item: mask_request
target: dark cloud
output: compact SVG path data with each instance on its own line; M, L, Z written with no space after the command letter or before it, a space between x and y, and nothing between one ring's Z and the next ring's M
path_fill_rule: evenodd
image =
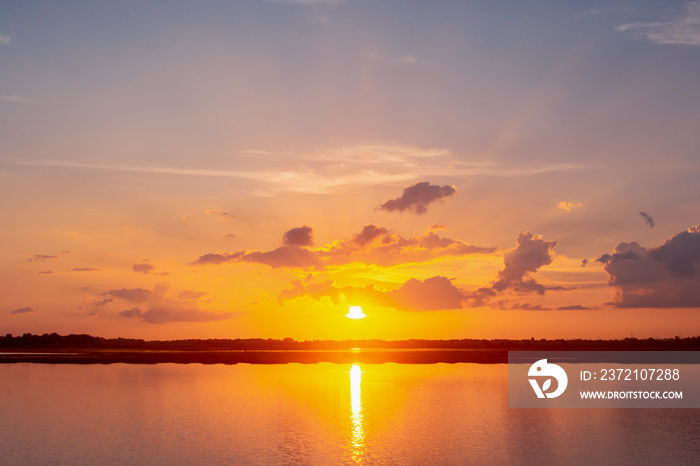
M385 293L387 297L390 300L395 308L404 310L423 311L457 309L462 308L462 302L465 296L463 291L453 285L448 278L440 276L435 276L422 281L412 278L405 282L399 289Z
M312 249L295 246L283 246L271 251L240 251L232 253L222 252L203 255L190 265L217 264L244 261L269 265L274 268L283 267L294 267L299 268L338 265L360 262L388 266L411 262L422 262L444 256L458 256L470 254L485 254L494 252L496 248L487 248L470 245L457 240L443 238L432 232L413 238L406 238L400 235L391 233L386 228L367 224L360 233L353 235L350 239L335 241L323 247Z
M33 258L27 260L29 261L46 260L50 259L54 259L58 257L59 256L53 255L42 255L38 254L33 257Z
M516 240L516 248L504 254L504 269L498 272L497 279L492 282L490 287L483 287L471 292L466 292L464 298L465 304L469 307L488 307L505 310L517 309L528 310L551 310L540 306L523 303L505 298L502 294L507 292L519 295L534 293L544 295L546 291L564 291L569 289L559 286L547 287L538 283L530 274L535 272L542 267L551 264L555 256L554 249L557 245L557 241L544 241L541 236L528 232L524 234L519 234Z
M46 270L48 271L39 271L36 273L43 274L50 274L54 273L50 270Z
M519 301L514 301L507 299L499 299L497 300L493 300L489 303L488 303L491 308L501 310L511 310L534 311L550 311L553 309L548 307L544 307L539 304L523 303Z
M672 237L659 247L647 249L635 242L618 244L614 249L614 254L603 254L598 260L605 265L605 269L609 276L609 284L616 288L616 296L613 304L618 307L633 308L679 308L700 306L700 274L697 269L700 265L700 226L695 226Z
M311 227L305 225L297 228L293 228L283 234L283 244L289 246L309 246L313 244L313 232Z
M589 310L592 308L579 305L569 305L567 306L561 306L556 309L558 310Z
M221 252L205 254L190 264L191 265L220 264L226 262L236 261L240 259L245 253L243 250L238 252L232 253Z
M615 263L620 261L629 260L637 260L641 257L634 251L634 248L628 248L622 247L618 250L621 252L615 252L614 254L603 254L595 261L604 264ZM631 244L638 246L638 243L628 243ZM617 251L618 248L614 249Z
M154 270L154 266L151 264L145 263L142 263L138 264L133 264L132 269L135 273L136 272L147 274Z
M95 303L95 306L104 306L109 303L113 301L113 298L106 298L102 300Z
M544 294L547 290L564 289L560 287L552 288L544 287L529 276L543 266L551 264L554 256L554 249L557 245L557 241L545 241L538 235L528 232L524 234L519 234L516 240L517 247L504 255L504 269L498 273L498 279L492 283L492 288L500 292L507 289L519 293L533 293Z
M152 291L139 289L133 290L115 290L121 292L125 291L132 292L137 290L148 292L148 298L138 302L146 302L146 311L136 307L119 313L121 317L137 318L145 322L159 324L174 322L208 322L226 319L233 317L233 313L229 312L223 313L213 313L208 311L200 310L196 301L200 297L207 293L188 291L181 292L177 298L168 297L169 285L166 281L156 285ZM139 299L144 297L147 293L139 293ZM126 293L133 298L134 293ZM131 302L136 302L132 298Z
M142 311L138 308L133 308L128 310L122 311L118 314L123 317L139 317L141 316L143 311Z
M584 258L581 263L581 267L584 267L588 264L589 260Z
M86 272L93 271L97 271L100 269L94 268L75 268L70 271L75 272Z
M352 238L351 242L361 247L363 247L373 242L375 238L388 235L389 233L387 229L383 227L379 227L375 225L370 225L365 226L361 232L357 234Z
M537 311L547 311L552 310L552 308L544 307L538 304L536 305L529 303L514 303L510 309L514 310Z
M642 211L640 211L639 214L645 221L649 226L651 228L655 227L655 223L652 217L646 213Z
M10 314L24 314L29 313L40 312L36 309L31 307L24 307L22 308L16 309L10 312Z
M299 268L315 266L319 264L317 257L312 251L304 248L293 246L282 246L272 251L266 252L256 251L245 254L240 259L244 261L268 265L274 268L286 267Z
M390 200L381 205L379 209L391 212L396 211L403 212L408 210L418 214L423 214L427 212L428 205L438 200L443 200L448 197L452 196L456 193L456 189L451 186L444 186L432 185L428 182L419 182L414 185L404 188L402 195L396 199Z
M350 286L344 287L336 287L333 280L328 280L322 283L310 284L305 286L301 281L295 281L291 288L280 293L278 300L281 305L287 300L303 296L308 296L316 300L326 297L336 304L344 301L349 303L360 302L367 302L406 311L425 311L457 309L462 308L463 291L454 286L449 279L439 276L435 276L422 281L414 278L404 282L397 290L384 291L376 289L372 284L363 288Z
M138 318L147 323L160 324L175 322L209 322L227 319L232 317L232 312L218 314L194 309L187 309L180 305L173 307L171 303L170 305L156 306L145 311L135 308L120 312L120 316Z
M126 289L124 288L119 290L113 290L107 291L107 295L108 294L135 304L136 304L148 301L151 297L153 293L149 290L140 288L130 289Z
M673 277L680 278L692 278L697 277L697 268L700 257L700 227L692 227L687 231L681 232L665 242L663 245L649 251L650 257L655 260L664 263Z

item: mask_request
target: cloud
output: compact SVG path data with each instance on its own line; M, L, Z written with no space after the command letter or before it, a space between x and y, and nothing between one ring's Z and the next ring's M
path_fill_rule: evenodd
M151 264L146 263L142 263L140 264L133 264L132 269L135 272L147 274L154 270L154 266Z
M136 317L147 323L160 324L175 322L210 322L228 319L232 317L232 313L221 313L217 314L200 310L193 308L188 308L184 305L175 301L170 301L154 307L145 311L135 308L125 311L120 312L120 316L125 317Z
M345 0L266 0L266 1L274 3L288 4L307 5L318 5L322 4L329 5L333 6L338 5Z
M304 225L304 226L296 228L291 229L283 234L283 243L288 246L309 246L313 244L313 232L311 227Z
M538 304L536 305L529 303L523 303L517 302L512 304L509 308L507 307L499 307L499 309L521 310L528 311L548 311L553 309L548 307L544 307ZM503 301L500 303L504 304L509 301Z
M378 290L371 285L363 288L353 287L336 287L331 280L306 286L300 281L296 281L291 288L279 294L279 303L304 295L317 299L327 297L337 304L344 298L347 302L372 302L404 310L422 310L455 309L466 307L487 307L504 309L550 310L539 305L523 304L501 297L504 291L520 295L534 293L544 295L547 290L568 290L561 286L547 287L538 283L530 275L553 261L556 241L545 241L538 235L528 232L517 236L516 248L504 254L504 267L489 287L484 287L471 291L466 291L453 285L451 280L445 277L437 276L424 280L410 279L395 290L387 291ZM385 266L418 261L442 256L494 252L496 248L479 248L446 238L442 238L431 232L416 238L405 238L391 233L385 228L367 224L361 232L344 241L335 241L330 246L315 250L319 259L325 264L345 264L353 262L371 263Z
M84 272L97 271L100 269L94 268L74 268L70 270L73 272Z
M48 271L39 271L36 273L43 274L50 274L54 273L50 270L46 270Z
M448 229L446 225L442 224L432 224L429 228L432 230L436 231L437 230L442 230L446 231Z
M293 246L283 246L268 252L255 251L241 255L240 260L250 262L268 265L274 268L288 267L297 268L309 267L319 265L319 261L314 252L304 248Z
M31 307L24 307L22 308L16 309L10 312L10 314L23 314L30 313L39 312L38 310Z
M113 301L114 298L106 298L96 303L95 302L95 306L104 306L109 303Z
M27 260L30 261L36 261L43 260L54 259L58 257L59 256L53 255L45 255L37 254L32 258Z
M239 260L245 253L241 251L234 253L229 253L220 251L216 253L211 253L201 256L196 260L189 265L220 264L226 262L235 261Z
M143 312L138 308L133 308L128 310L122 311L118 314L123 317L141 317L141 316Z
M639 214L645 221L649 226L651 228L655 227L655 223L652 217L646 213L641 211L640 210Z
M428 205L438 200L442 201L446 198L452 196L456 193L456 189L452 186L444 186L432 185L428 182L419 182L414 185L404 188L402 195L396 199L390 200L381 205L379 209L391 212L397 211L402 212L407 211L422 214L426 213Z
M577 203L566 201L560 201L557 206L561 209L567 211L567 212L571 212L572 208L577 207L582 205L582 203Z
M465 296L463 291L453 285L448 278L440 276L435 276L422 281L412 278L407 281L397 290L387 292L386 295L394 308L404 310L421 311L459 309L463 307L462 302Z
M64 160L11 160L12 164L39 168L56 167L89 170L144 173L165 176L214 177L247 180L256 183L251 194L262 196L270 196L288 192L321 194L351 187L409 183L423 177L434 176L465 177L476 176L521 177L553 172L577 170L588 167L580 164L531 164L510 165L476 162L465 162L446 148L426 148L395 144L366 144L319 148L309 153L271 155L271 161L265 165L276 168L260 171L241 171L221 169L183 168L162 166L118 165L89 164Z
M561 306L556 309L559 310L589 310L592 308L580 305L569 305L567 306Z
M588 263L589 262L587 258L586 260L585 257L581 262L581 267L585 267Z
M201 292L188 290L184 290L178 294L178 298L185 300L196 300L208 294L207 292Z
M293 282L291 288L282 291L278 296L278 304L283 305L285 301L297 298L303 296L308 296L316 300L326 297L330 299L334 304L339 304L343 298L350 302L383 302L383 292L375 289L373 285L369 285L363 288L349 286L347 287L336 287L333 280L329 279L321 283L313 283L305 286L300 279Z
M699 277L697 267L700 260L700 226L691 227L688 231L681 232L665 242L663 245L649 251L649 256L655 260L665 264L672 277L682 279L690 279Z
M12 44L12 41L10 37L4 34L0 34L0 45L3 45L8 46Z
M324 246L312 249L295 246L283 246L271 251L256 251L218 252L214 254L205 254L190 264L193 265L218 264L226 262L251 262L269 265L274 268L285 267L321 267L354 263L376 264L386 266L415 262L423 262L445 256L459 256L471 254L485 254L494 252L496 248L488 248L475 246L456 240L441 237L431 232L412 238L406 238L400 235L391 233L388 229L371 224L363 227L362 231L345 240L338 240Z
M149 290L140 288L130 289L123 288L119 290L111 290L107 291L107 294L128 301L128 302L136 304L148 301L152 297L152 292Z
M24 97L16 95L13 95L3 94L1 95L0 96L0 100L11 102L17 104L24 104L28 103L28 99Z
M618 307L629 308L677 308L700 307L700 272L700 225L691 228L672 237L659 247L648 249L635 242L618 244L614 249L614 254L603 254L597 261L603 263L609 276L609 284L616 289L616 297L612 304Z
M528 232L524 234L519 234L516 240L517 247L504 255L504 269L498 272L498 279L490 286L497 291L503 291L507 289L519 293L533 293L544 294L546 290L564 289L560 287L548 288L536 282L529 274L536 272L539 268L552 263L554 255L554 249L557 245L557 241L544 241L541 236Z
M439 257L458 256L473 254L486 254L494 252L497 248L479 247L459 241L441 237L431 231L419 236L406 238L398 234L393 234L385 228L367 224L360 233L347 240L334 242L325 248L318 249L317 254L326 263L330 265L341 265L356 262L386 266L417 262L425 262Z
M153 291L139 289L131 290L116 290L126 299L133 303L146 302L146 310L136 307L120 312L120 316L128 318L137 318L148 323L161 324L173 322L211 322L231 318L234 314L230 312L222 313L214 313L198 309L197 299L205 294L183 290L176 298L165 296L170 288L168 282L162 282L155 285ZM112 290L108 293L113 294ZM137 297L138 301L133 299ZM122 293L126 291L130 293Z
M675 18L665 21L639 22L623 24L615 28L617 31L630 33L636 36L644 38L658 44L673 44L695 46L700 46L700 2L691 2L687 4L684 12L677 14Z
M399 63L404 64L413 64L418 62L418 60L416 56L412 55L405 55L399 59Z
M372 284L363 288L350 286L344 287L336 287L333 280L328 280L322 283L311 284L306 286L300 281L295 281L290 289L285 290L277 297L281 306L286 300L294 299L301 296L308 296L316 300L326 297L336 304L343 302L351 303L368 302L405 311L429 311L458 309L462 308L462 301L464 297L464 292L453 285L447 277L435 276L422 281L412 278L403 283L398 289L386 291L376 289Z
M231 220L235 218L235 216L227 212L222 212L210 210L206 210L205 213L206 214L214 216L220 219L229 220Z

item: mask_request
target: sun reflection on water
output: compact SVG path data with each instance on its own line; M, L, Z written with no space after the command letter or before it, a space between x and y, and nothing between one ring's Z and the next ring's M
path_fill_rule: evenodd
M365 447L363 423L361 396L361 386L362 370L358 364L353 364L349 370L350 378L351 412L352 432L351 441L352 459L357 463L361 462L365 451Z

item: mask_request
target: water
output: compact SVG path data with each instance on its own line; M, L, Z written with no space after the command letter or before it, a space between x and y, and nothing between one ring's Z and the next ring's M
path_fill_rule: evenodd
M0 464L365 464L690 464L697 464L700 457L700 410L688 409L507 409L507 367L503 365L453 364L412 365L406 364L348 365L322 363L277 365L174 365L82 365L0 364Z

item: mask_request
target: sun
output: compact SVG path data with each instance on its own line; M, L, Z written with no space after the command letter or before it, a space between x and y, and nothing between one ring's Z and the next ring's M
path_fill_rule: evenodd
M359 306L350 306L349 311L346 315L346 317L353 319L362 319L366 317L366 316L363 312L361 307Z

